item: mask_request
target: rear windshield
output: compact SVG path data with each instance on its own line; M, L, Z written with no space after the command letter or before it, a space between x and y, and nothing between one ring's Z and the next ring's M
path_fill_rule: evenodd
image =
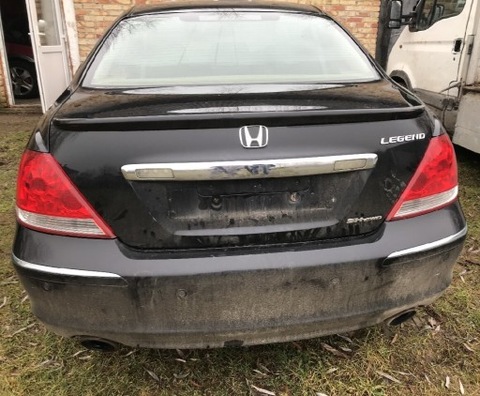
M84 80L83 86L98 88L153 87L180 85L204 85L282 83L321 83L360 82L377 80L379 76L365 55L343 30L332 21L323 17L297 13L225 10L218 11L177 12L146 15L125 19L116 26L104 42Z

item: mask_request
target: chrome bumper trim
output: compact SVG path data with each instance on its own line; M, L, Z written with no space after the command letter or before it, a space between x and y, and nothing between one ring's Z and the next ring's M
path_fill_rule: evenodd
M12 258L14 263L18 266L25 269L32 270L55 275L74 276L78 277L93 278L101 278L118 279L122 279L121 276L113 273L96 271L74 269L58 267L54 267L31 263L25 261L20 259L13 254L12 253Z
M433 242L402 250L391 253L386 259L391 259L400 257L412 254L419 253L437 248L451 243L463 237L467 234L467 226L456 234L441 239Z
M125 179L135 181L196 181L242 179L278 178L306 176L371 169L376 165L378 157L375 153L302 158L264 160L199 162L173 163L129 164L120 167Z

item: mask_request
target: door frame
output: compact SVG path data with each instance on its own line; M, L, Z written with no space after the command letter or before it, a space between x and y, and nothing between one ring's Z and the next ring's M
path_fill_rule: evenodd
M1 16L1 9L0 12L0 66L2 69L3 80L4 86L4 91L6 95L7 105L9 108L15 105L12 86L7 54L6 52L6 48L4 36L3 26Z
M74 4L74 0L60 0L60 8L61 18L63 22L66 41L67 56L70 68L70 75L73 76L80 65L81 64L78 37L77 24Z

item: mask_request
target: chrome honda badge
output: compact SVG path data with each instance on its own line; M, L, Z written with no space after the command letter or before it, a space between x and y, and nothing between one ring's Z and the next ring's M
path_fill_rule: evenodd
M254 125L252 126L244 126L240 128L239 133L240 142L244 148L252 149L257 148L262 148L268 145L268 131L267 127L260 125Z

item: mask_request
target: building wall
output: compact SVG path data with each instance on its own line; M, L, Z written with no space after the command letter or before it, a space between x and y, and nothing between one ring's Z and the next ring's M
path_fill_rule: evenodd
M154 4L162 0L75 0L75 7L81 60L85 59L92 47L105 31L120 14L135 5L144 4ZM300 3L313 3L337 19L349 29L373 55L375 50L378 21L381 0L295 0Z
M4 69L6 69L5 61L4 57L0 56L0 108L6 107L8 103L7 99L6 84L6 78L4 74ZM3 52L5 49L2 43L1 45L0 43L0 47ZM3 39L3 35L0 35L0 40Z
M3 67L0 63L0 108L8 106L7 105L7 94L5 88L5 77L3 71ZM3 62L3 58L1 61Z

